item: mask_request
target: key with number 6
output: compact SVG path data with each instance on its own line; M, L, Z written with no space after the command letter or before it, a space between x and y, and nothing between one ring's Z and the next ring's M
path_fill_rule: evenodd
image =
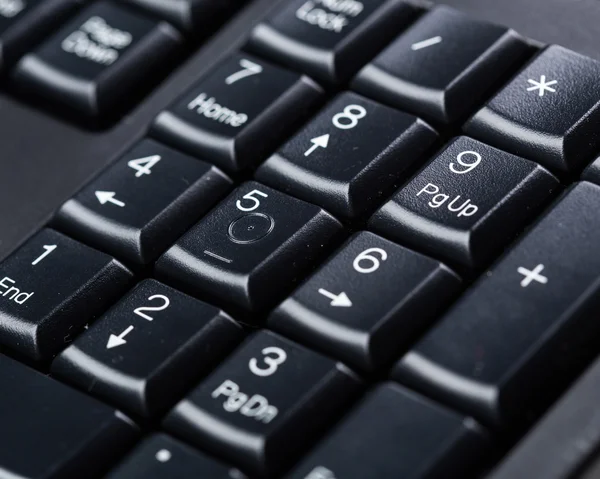
M317 433L336 417L358 392L360 384L356 377L344 367L271 332L259 332L248 340L224 363L169 413L164 424L167 429L200 447L205 448L239 466L257 474L269 476L287 465Z
M363 370L373 371L396 359L458 291L461 281L453 272L438 262L402 247L368 232L362 232L353 237L322 268L276 309L269 319L269 326L293 338L306 343Z

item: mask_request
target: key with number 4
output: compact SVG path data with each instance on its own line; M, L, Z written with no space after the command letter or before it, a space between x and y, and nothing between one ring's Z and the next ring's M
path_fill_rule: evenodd
M84 326L117 300L127 288L132 280L132 275L123 265L107 255L94 250L50 229L45 229L33 237L0 265L0 344L34 360L48 360L68 344Z
M336 417L358 392L361 383L346 368L273 333L259 332L250 338L213 373L169 413L164 423L167 429L191 442L259 475L271 475L287 465L315 435Z
M184 232L229 191L231 183L228 177L215 167L146 138L116 163L61 207L55 218L56 227L76 238L125 260L143 266L153 261Z

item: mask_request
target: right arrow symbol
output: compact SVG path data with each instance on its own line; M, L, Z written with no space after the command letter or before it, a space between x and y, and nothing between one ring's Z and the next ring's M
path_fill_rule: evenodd
M131 331L135 330L133 326L129 326L125 331L118 335L111 334L106 345L106 349L111 349L125 344L128 342L124 339Z
M304 153L304 156L308 156L314 152L317 148L327 148L330 136L329 134L325 134L311 139L312 146Z
M331 301L330 305L334 307L351 307L352 303L351 301L345 292L341 292L341 293L337 295L326 290L321 288L318 291L320 294L332 300Z

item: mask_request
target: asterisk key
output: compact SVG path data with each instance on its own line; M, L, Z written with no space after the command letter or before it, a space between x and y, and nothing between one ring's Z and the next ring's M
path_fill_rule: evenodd
M532 79L528 79L528 83L534 85L530 87L526 91L534 91L539 90L539 96L542 97L545 95L546 91L554 93L556 92L556 89L551 86L558 84L558 80L547 81L546 76L541 74L540 81L536 81Z

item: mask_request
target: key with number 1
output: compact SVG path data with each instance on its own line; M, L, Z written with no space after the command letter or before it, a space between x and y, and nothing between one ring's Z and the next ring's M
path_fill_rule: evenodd
M118 299L128 287L133 276L122 264L105 254L94 250L50 229L45 229L33 237L0 265L0 344L34 360L47 360L64 348L82 330L84 326Z

